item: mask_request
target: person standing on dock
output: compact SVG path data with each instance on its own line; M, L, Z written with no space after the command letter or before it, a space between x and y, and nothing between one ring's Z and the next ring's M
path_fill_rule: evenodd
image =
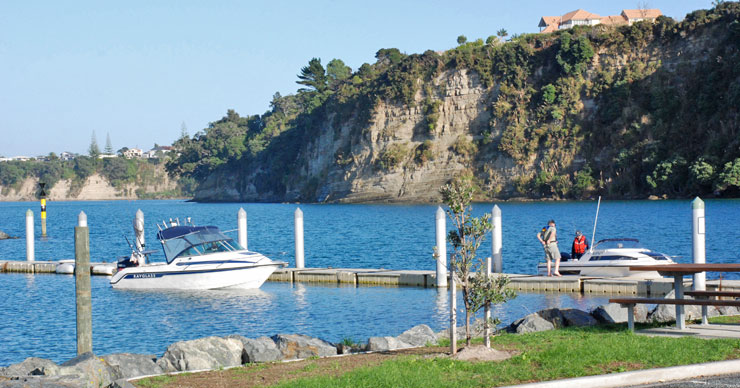
M576 235L572 244L571 255L572 259L575 260L580 259L583 254L588 250L589 246L588 242L586 238L580 230L576 230Z
M557 243L557 234L555 220L549 220L547 228L537 234L538 240L542 243L546 257L548 276L553 276L553 272L551 270L552 260L555 264L554 271L554 276L562 276L559 272L559 266L561 258Z

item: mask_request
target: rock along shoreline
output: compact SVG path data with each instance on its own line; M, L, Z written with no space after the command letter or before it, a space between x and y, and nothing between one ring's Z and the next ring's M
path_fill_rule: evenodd
M85 353L58 365L51 360L33 357L7 367L0 367L0 388L41 387L93 387L132 388L130 381L151 376L182 372L195 372L235 367L250 363L256 363L297 360L315 357L324 357L364 352L376 352L436 345L440 339L449 338L448 328L436 333L428 326L423 324L415 326L396 337L370 337L365 345L346 342L336 344L302 334L278 334L271 337L264 336L252 339L237 335L222 337L214 336L174 343L169 346L161 357L140 354L120 353L99 357L91 353ZM605 304L588 312L576 309L546 309L528 315L499 330L514 333L526 333L557 329L572 326L591 326L603 323L622 323L627 321L627 309L617 304ZM635 309L635 321L640 322L666 322L675 321L675 310L672 306L660 305L650 311L643 305ZM709 316L738 315L740 311L736 307L709 308ZM686 319L696 319L701 317L701 309L696 306L686 306ZM476 321L472 328L473 337L483 336L483 321Z

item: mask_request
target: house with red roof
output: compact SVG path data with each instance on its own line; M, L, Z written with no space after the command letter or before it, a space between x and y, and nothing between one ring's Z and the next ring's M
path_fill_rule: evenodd
M587 25L591 26L599 24L610 25L631 25L636 22L647 20L654 21L657 17L663 15L659 9L642 9L622 10L621 15L601 16L581 9L566 13L561 16L542 16L538 25L541 33L547 33L559 30L572 28L577 25Z

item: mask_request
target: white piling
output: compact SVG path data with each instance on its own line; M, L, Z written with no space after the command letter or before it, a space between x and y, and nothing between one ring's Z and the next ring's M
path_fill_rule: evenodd
M239 208L237 219L238 223L238 243L246 250L248 249L247 242L247 213L243 208Z
M304 255L304 237L303 216L303 212L298 208L294 211L295 234L295 268L305 268Z
M436 245L437 249L436 270L437 287L447 287L447 264L446 241L446 217L445 213L441 207L438 207L435 217L436 221Z
M450 345L450 351L452 355L457 354L457 312L455 276L455 268L454 263L451 262L450 265L451 270L450 277Z
M495 204L492 211L492 222L493 226L492 233L492 250L493 268L493 272L498 273L503 273L502 262L502 217L500 208Z
M697 264L702 264L706 262L705 241L705 203L697 196L692 202L692 252L693 262ZM693 274L693 282L692 289L696 291L703 291L706 287L706 272ZM702 323L707 325L707 306L702 306Z
M28 209L26 213L26 251L27 261L35 261L35 256L34 223L33 214L32 210Z
M144 251L146 246L145 241L144 218L144 214L139 208L135 214L135 217L133 226L135 234L135 248L139 251Z

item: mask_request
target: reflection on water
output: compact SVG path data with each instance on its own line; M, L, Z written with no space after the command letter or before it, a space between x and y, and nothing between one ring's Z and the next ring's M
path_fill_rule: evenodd
M436 291L435 307L438 315L442 316L449 311L449 292L447 288L437 288Z

